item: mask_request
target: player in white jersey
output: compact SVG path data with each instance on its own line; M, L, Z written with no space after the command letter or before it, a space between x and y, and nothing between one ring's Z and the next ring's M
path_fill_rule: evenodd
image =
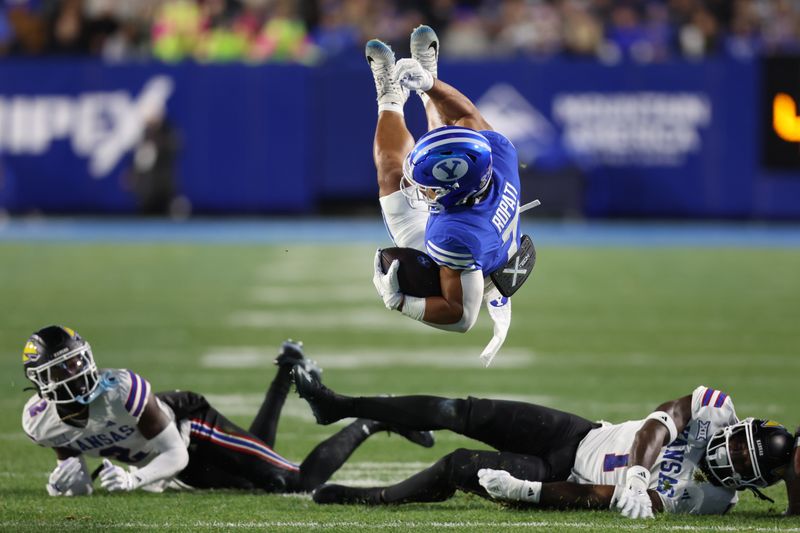
M433 445L430 432L411 431L370 420L356 421L317 446L299 466L273 451L279 416L292 380L292 367L300 366L312 373L320 371L304 357L300 344L286 341L276 361L278 369L257 416L248 430L242 429L227 419L198 394L188 391L176 391L154 394L148 381L133 371L117 369L97 370L90 345L73 330L59 326L49 326L34 333L25 344L22 357L26 375L38 392L24 405L22 427L34 443L54 449L59 462L48 480L47 491L52 497L90 494L93 490L93 477L88 471L84 456L102 457L102 469L98 469L101 486L110 491L128 491L140 488L155 491L167 488L224 488L257 489L273 492L309 491L332 475L361 443L374 432L392 430L423 446ZM113 463L110 459L130 466L129 470Z
M429 26L418 26L411 35L411 57L397 61L391 49L378 39L366 44L366 56L373 74L378 98L378 117L373 150L383 217L390 236L396 246L414 248L428 253L440 267L441 296L422 298L401 294L397 280L398 263L383 274L377 253L373 281L386 307L431 326L450 331L466 332L475 324L483 300L495 324L494 337L481 356L485 364L489 363L504 341L510 322L511 305L508 297L525 281L533 266L533 248L529 239L522 241L518 229L521 193L516 149L506 137L494 131L474 104L459 91L438 78L439 39ZM415 142L405 123L403 109L410 90L416 90L425 106L429 131ZM490 274L501 277L491 281Z
M697 387L692 394L663 404L645 419L618 424L594 423L576 415L529 403L471 398L451 399L432 396L380 397L351 397L338 394L323 386L319 379L299 368L295 370L298 393L309 402L318 422L325 424L350 416L373 418L420 430L448 429L495 447L496 451L458 449L409 479L392 486L365 488L324 485L313 493L317 503L356 503L375 504L439 501L450 497L457 489L507 500L521 501L552 508L618 508L626 517L651 517L653 510L675 513L722 514L737 502L737 490L763 488L786 478L793 513L800 510L790 463L793 455L800 462L793 437L779 424L766 420L738 420L731 400L725 393L706 387Z

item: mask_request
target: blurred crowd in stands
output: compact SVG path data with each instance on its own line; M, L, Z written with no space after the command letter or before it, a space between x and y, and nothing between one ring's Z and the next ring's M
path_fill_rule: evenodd
M628 59L641 63L723 56L745 59L760 55L800 52L800 0L0 0L0 56L82 55L102 57L109 61L134 61L152 58L169 62L191 59L203 62L247 61L316 64L331 58L360 54L366 41L376 36L390 43L399 54L408 54L408 34L418 23L430 24L440 35L443 57L472 58L528 56L539 58L558 56L591 58L610 63Z

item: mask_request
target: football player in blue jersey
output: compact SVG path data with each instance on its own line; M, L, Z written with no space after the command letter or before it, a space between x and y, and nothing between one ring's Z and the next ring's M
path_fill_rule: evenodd
M202 395L188 391L153 392L149 382L134 371L121 369L97 369L90 345L71 328L51 325L34 333L25 344L22 357L26 375L36 390L23 409L22 424L27 435L35 443L55 450L57 464L45 486L50 496L71 496L89 494L93 491L93 476L88 471L84 456L102 457L102 469L97 470L102 488L113 492L140 489L159 492L167 488L227 488L284 492L309 491L332 475L366 438L378 431L396 431L413 442L428 447L434 444L430 433L391 427L385 423L366 420L355 421L315 447L301 464L292 463L273 450L279 416L292 380L292 369L298 365L315 376L320 370L303 356L301 343L285 341L275 362L279 367L260 409L248 430L239 427L210 405ZM128 464L127 469L115 463Z
M487 365L504 341L510 322L510 300L499 292L488 276L505 270L514 271L512 292L524 281L533 264L510 263L520 248L518 225L520 206L520 183L516 150L508 139L492 129L474 104L455 88L437 78L439 39L429 26L420 26L411 33L411 57L397 61L390 47L376 39L366 44L366 57L373 74L377 93L378 115L373 152L379 189L379 200L387 229L396 246L416 248L429 254L440 266L441 296L422 298L401 294L397 280L397 261L383 274L377 253L373 281L387 308L437 328L460 332L467 332L475 324L483 299L495 324L494 337L481 356ZM415 143L405 123L403 108L411 90L416 91L424 104L430 130Z

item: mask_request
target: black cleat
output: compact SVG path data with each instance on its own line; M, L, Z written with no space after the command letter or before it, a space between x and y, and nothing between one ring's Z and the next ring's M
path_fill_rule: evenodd
M351 487L341 485L331 484L324 484L314 490L312 496L314 502L320 504L354 504L377 505L381 503L380 498L381 488L375 488Z
M305 358L303 350L303 345L302 341L295 341L289 339L282 344L280 351L273 364L291 369L298 365L302 366L307 372L315 375L317 379L321 379L322 370L315 361Z
M296 388L299 395L308 402L317 423L324 425L328 425L345 417L336 413L336 407L337 395L321 383L319 375L308 371L301 365L296 365L293 370L293 374Z

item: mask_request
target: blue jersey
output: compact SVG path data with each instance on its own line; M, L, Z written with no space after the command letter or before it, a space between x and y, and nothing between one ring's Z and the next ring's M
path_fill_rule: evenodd
M481 201L470 206L459 206L430 214L427 224L425 237L427 253L439 264L455 270L481 270L486 276L506 264L518 249L520 240L518 224L520 201L520 182L516 149L506 137L494 131L480 131L492 147L492 183L486 195Z

